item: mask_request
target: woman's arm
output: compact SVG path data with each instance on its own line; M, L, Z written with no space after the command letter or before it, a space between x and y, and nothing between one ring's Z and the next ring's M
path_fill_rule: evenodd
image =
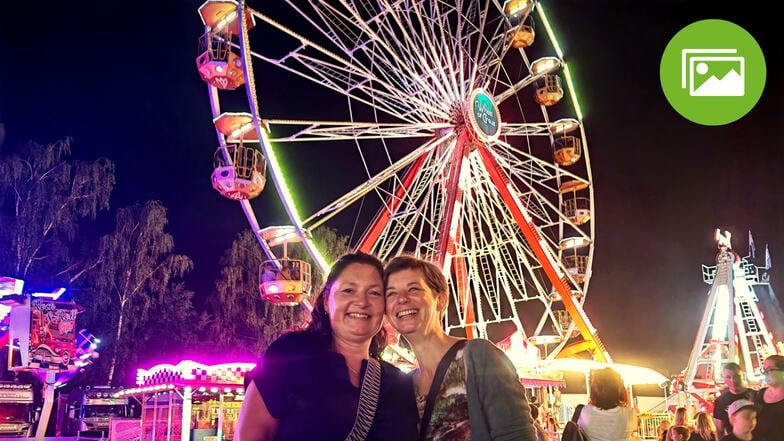
M251 381L246 391L244 400L240 411L235 434L235 441L273 441L277 433L279 421L270 414L262 397L253 381Z
M514 367L504 353L490 342L477 340L475 344L475 353L471 356L474 367L474 375L483 410L486 416L489 433L493 441L537 441L537 436L529 406L524 394L524 390Z

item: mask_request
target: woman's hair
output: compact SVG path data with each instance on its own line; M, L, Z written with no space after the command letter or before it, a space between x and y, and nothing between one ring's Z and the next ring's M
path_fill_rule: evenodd
M683 436L683 439L687 441L690 436L690 431L686 426L680 425L674 425L676 426L672 426L669 430L672 432L676 432L679 435Z
M606 410L627 404L628 400L626 391L621 375L610 367L591 371L590 380L590 400L592 404L601 409Z
M764 360L768 361L766 360L771 360L774 365L775 369L784 369L784 355L771 355Z
M394 258L386 265L383 275L385 286L390 276L395 273L405 270L417 270L421 272L426 283L436 297L445 297L448 302L449 287L448 283L441 269L433 263L410 255L402 255ZM442 319L446 309L442 314Z
M314 302L311 314L311 320L306 331L322 335L327 341L331 342L332 338L332 331L329 317L325 308L325 300L328 300L332 286L336 280L349 265L354 264L360 264L369 265L378 271L380 277L384 276L384 268L383 264L379 259L372 255L360 252L346 254L340 257L332 266L323 287ZM371 356L377 357L386 346L387 338L386 330L382 326L378 333L374 336L371 342L369 351Z
M703 439L708 440L712 439L716 430L713 422L713 418L707 414L703 412L699 412L696 416L696 426L695 431L700 434Z
M676 410L673 425L678 426L685 425L686 423L686 408L684 407L678 407Z

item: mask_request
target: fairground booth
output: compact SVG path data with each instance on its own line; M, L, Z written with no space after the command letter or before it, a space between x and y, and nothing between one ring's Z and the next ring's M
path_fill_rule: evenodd
M116 396L132 396L139 400L142 406L141 419L141 441L225 441L233 439L237 420L244 395L244 376L255 367L255 363L229 363L210 366L186 359L176 365L161 364L148 369L138 369L137 374L137 387L121 391Z

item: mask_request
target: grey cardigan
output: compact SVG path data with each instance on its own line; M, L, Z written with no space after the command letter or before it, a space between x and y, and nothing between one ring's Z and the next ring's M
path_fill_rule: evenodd
M466 388L472 441L536 441L537 437L524 389L513 365L503 352L487 340L478 339L468 341L465 348L465 359L467 371Z

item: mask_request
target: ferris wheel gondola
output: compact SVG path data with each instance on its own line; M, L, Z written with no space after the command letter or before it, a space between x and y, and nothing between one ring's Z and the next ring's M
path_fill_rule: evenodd
M594 202L591 170L583 122L569 70L541 3L531 0L436 0L414 1L366 0L260 2L257 10L234 0L208 0L199 10L206 29L197 68L209 87L213 118L226 168L233 164L229 146L258 146L295 233L323 272L329 266L308 232L322 225L338 224L350 216L366 229L352 238L351 247L386 258L409 251L441 264L450 282L454 308L446 318L447 331L483 337L511 322L516 331L543 341L561 341L548 356L586 351L602 361L610 358L582 308L590 280L594 246ZM322 165L343 161L349 151L358 152L359 181L350 182L356 174L336 171ZM222 98L243 86L246 98L244 108L221 111ZM259 106L260 97L279 104L293 93L308 98L299 104L300 118L289 117L298 106ZM271 249L262 236L248 193L241 201L249 221L266 250ZM256 66L264 67L264 77L288 73L285 85L258 81ZM349 103L344 113L321 102L324 95L342 97ZM298 158L296 168L284 167L281 158L300 148L311 152ZM305 190L307 202L295 202L291 185ZM309 146L329 146L327 154ZM372 217L366 206L378 207Z

